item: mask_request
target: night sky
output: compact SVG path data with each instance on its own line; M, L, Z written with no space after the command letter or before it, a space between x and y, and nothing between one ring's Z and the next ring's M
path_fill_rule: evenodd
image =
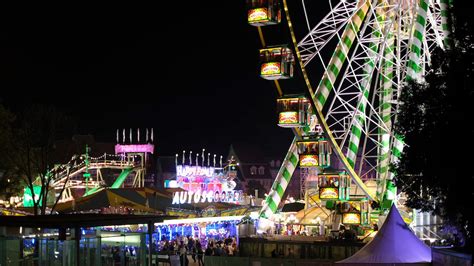
M277 95L273 82L262 79L258 74L258 50L261 46L256 28L248 25L246 21L246 10L244 1L209 1L167 1L159 6L61 7L63 12L53 9L23 15L0 32L0 102L14 112L36 103L54 105L61 111L74 118L77 125L77 133L94 135L98 141L114 142L116 128L154 128L158 154L171 155L184 149L198 151L204 148L213 153L226 154L231 143L247 142L261 148L268 157L283 157L292 139L292 131L276 126L275 100ZM265 32L268 44L290 43L289 33L285 22L278 26L265 27ZM294 80L281 82L285 93L306 92L298 73ZM293 18L302 28L306 28L302 12L295 11ZM327 12L318 8L316 14L320 13L312 25Z

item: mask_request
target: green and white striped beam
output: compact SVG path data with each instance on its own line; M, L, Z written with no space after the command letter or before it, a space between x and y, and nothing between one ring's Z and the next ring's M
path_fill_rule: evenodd
M411 43L409 59L407 67L407 71L406 80L409 81L411 80L418 81L421 79L420 74L422 67L420 64L420 57L422 56L423 38L424 38L426 22L428 6L428 0L420 0L417 9L417 15L411 39Z
M451 33L452 27L451 29L452 23L450 13L452 6L452 1L450 0L440 0L441 14L441 23L443 34L443 42L444 46L446 49L450 49L452 45L452 38Z
M369 1L360 1L359 3L360 7L356 13L352 16L351 20L347 25L337 46L335 51L330 60L327 68L316 90L317 94L317 100L315 103L320 109L324 106L332 89L343 64L347 58L347 55L351 47L363 21L367 13L369 6Z
M299 161L297 146L297 137L295 137L292 142L287 154L276 177L272 187L269 193L266 198L262 208L259 214L259 217L268 219L274 214L275 214L281 201L285 191L289 184Z
M352 123L351 131L349 140L349 144L346 155L349 164L354 168L357 156L360 140L366 120L366 115L365 115L370 89L371 82L374 68L375 68L376 60L381 37L380 27L379 23L381 19L378 15L374 24L376 28L369 39L377 41L369 43L367 54L368 58L365 62L363 72L364 78L360 81L359 86L362 93L360 98L355 116Z
M392 126L391 113L392 104L391 103L393 95L393 88L392 84L394 75L393 69L394 61L394 36L391 32L391 28L384 31L388 33L384 50L384 59L381 78L382 84L382 89L380 93L380 115L384 124L388 131L381 129L379 133L381 146L380 148L379 167L378 171L379 173L379 179L383 181L388 178L388 174L390 161L390 134ZM384 189L379 192L383 195Z
M391 183L394 177L394 173L392 172L388 172L388 174L387 178L382 179L378 182L380 182L377 187L377 196L381 202L388 192L389 193L393 193L395 194L391 196L396 196L396 187L393 187L391 192L387 190L387 186L393 186L393 183ZM402 155L405 144L403 140L403 137L399 135L395 135L393 138L393 142L392 151L391 153L390 162L394 164L398 163L401 156Z
M395 135L394 140L393 138L394 143L392 149L391 163L397 163L403 152L404 147L405 145L404 141L404 137L400 135Z
M282 0L283 4L288 26L290 30L291 37L295 50L297 60L298 58L299 65L301 68L302 74L313 103L315 110L314 110L318 120L323 130L327 135L327 137L333 149L334 154L339 158L351 177L352 177L352 181L356 183L362 190L367 197L371 200L378 202L375 193L372 193L364 183L348 162L343 152L339 146L330 129L326 121L321 109L322 106L320 102L318 104L317 93L320 89L319 87L314 91L309 79L303 63L296 39L288 9L287 0ZM369 2L362 0L358 2L358 8L362 10L365 15L368 8ZM328 95L329 93L325 94Z
M395 135L394 139L393 137L393 142L391 159L391 163L395 164L398 163L401 156L403 152L404 146L405 148L404 137L400 135ZM391 172L388 179L391 180L393 179L394 175L395 174Z

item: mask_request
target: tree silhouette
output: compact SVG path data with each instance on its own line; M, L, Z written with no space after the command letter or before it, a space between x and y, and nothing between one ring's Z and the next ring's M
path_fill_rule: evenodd
M472 193L471 185L473 177L469 159L473 143L474 132L471 124L472 116L466 112L473 104L474 47L473 40L472 25L465 20L465 15L461 14L454 19L454 41L452 49L435 51L431 57L432 62L431 69L425 77L425 82L420 84L409 83L403 88L400 101L401 105L396 126L396 131L405 137L406 147L399 163L393 167L396 174L396 182L398 187L407 194L407 206L414 208L429 211L443 218L447 228L456 228L459 240L458 245L470 248L472 229L472 207L471 203ZM465 12L460 10L463 6L458 6L455 14Z
M18 116L15 116L1 106L0 125L0 143L2 147L0 158L2 169L8 174L11 181L17 185L24 182L29 190L33 199L33 204L34 214L45 214L47 206L55 203L56 197L54 189L50 187L52 179L56 171L63 171L67 164L60 167L55 167L53 158L54 142L71 134L73 129L71 121L61 113L57 112L56 109L50 106L35 105L28 108ZM33 187L39 187L41 191L35 191Z

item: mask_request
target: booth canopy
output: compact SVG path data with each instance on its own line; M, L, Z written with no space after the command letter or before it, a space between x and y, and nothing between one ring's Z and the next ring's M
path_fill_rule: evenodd
M78 199L74 202L70 201L58 204L56 210L63 213L78 211L85 211L113 207L127 207L139 211L153 213L164 213L167 206L171 205L171 196L167 194L152 189L144 188L118 188L116 189L106 188L95 193Z
M327 220L331 211L323 207L318 206L314 206L308 209L303 209L298 212L295 216L302 224L312 224L319 217L320 221L327 222Z
M365 246L352 256L342 261L336 262L339 265L390 265L399 265L410 264L429 265L431 262L431 249L421 241L417 237L403 220L396 207L393 204L383 225L372 241Z

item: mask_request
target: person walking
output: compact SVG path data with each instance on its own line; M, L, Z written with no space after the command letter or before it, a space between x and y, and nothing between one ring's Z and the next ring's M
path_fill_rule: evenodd
M201 241L195 241L197 242L196 244L196 248L198 261L198 265L200 266L204 266L204 263L203 258L204 252L202 248L202 246L200 242Z
M189 265L189 261L187 257L187 251L186 246L182 240L178 250L180 259L180 265L183 266L187 266Z

